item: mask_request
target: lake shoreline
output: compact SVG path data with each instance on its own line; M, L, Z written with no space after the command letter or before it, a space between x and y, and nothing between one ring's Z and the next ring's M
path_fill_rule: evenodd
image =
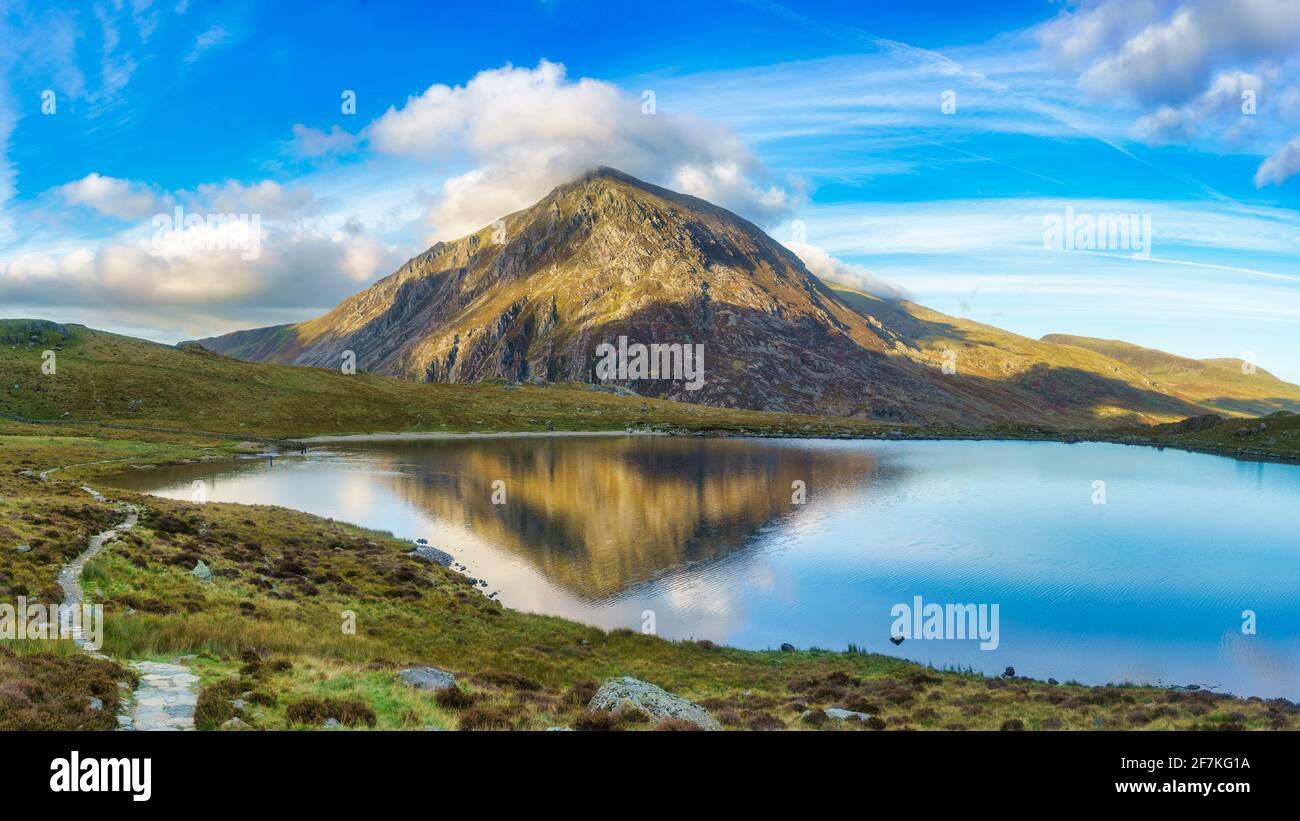
M896 441L1036 441L1066 444L1096 443L1179 450L1252 462L1270 462L1282 464L1300 464L1300 454L1252 451L1164 440L1127 434L1110 436L1093 432L1086 434L1038 431L964 431L950 433L928 429L887 428L877 433L859 431L830 434L824 432L804 433L796 431L762 431L699 430L661 428L600 431L431 431L375 432L360 434L323 434L299 437L286 437L278 442L288 446L339 443L401 441L565 437L669 436L728 439L766 439Z
M509 431L475 432L434 431L380 432L360 434L330 434L291 438L291 442L307 444L326 444L340 442L377 442L400 441L524 438L565 437L610 437L633 436L658 436L673 435L667 432L651 430L605 431Z

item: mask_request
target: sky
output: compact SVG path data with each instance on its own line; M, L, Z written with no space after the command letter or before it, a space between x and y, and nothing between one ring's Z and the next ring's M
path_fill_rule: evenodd
M1115 338L1192 357L1239 357L1300 383L1300 3L1295 0L915 0L909 3L736 1L627 4L575 0L463 3L100 0L83 4L0 0L0 316L52 318L166 342L315 317L441 239L460 237L530 204L587 168L602 164L733 209L791 248L817 275L1030 336L1059 333Z

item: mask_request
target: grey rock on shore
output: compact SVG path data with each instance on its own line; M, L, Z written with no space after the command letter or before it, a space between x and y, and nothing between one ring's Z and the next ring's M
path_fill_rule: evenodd
M453 561L453 557L449 554L439 549L427 546L420 546L408 553L407 555L435 563L445 567L449 567Z
M657 686L632 677L620 677L605 681L588 704L588 709L609 711L634 710L656 721L674 719L688 722L706 730L721 730L721 725L705 708L668 692Z
M856 720L864 722L871 718L871 714L835 707L824 709L825 715L832 719L843 721L848 720Z

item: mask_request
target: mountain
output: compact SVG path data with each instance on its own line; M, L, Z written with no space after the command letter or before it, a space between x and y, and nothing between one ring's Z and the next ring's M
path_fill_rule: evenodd
M325 315L306 322L245 331L197 341L209 350L252 361L339 368L351 351L359 370L424 382L535 381L613 382L645 395L715 406L861 417L895 421L976 425L1009 420L1064 426L1167 421L1206 412L1194 400L1162 390L1138 368L1079 346L1032 340L901 302L830 287L810 273L798 257L739 216L699 199L642 182L612 169L598 169L552 191L538 203L462 239L437 244ZM601 370L602 344L618 345L622 336L627 344L703 346L703 379L610 378Z
M1300 386L1283 381L1262 368L1250 367L1243 360L1234 358L1190 359L1120 341L1056 334L1043 337L1044 341L1093 351L1130 366L1139 372L1162 392L1181 397L1216 412L1232 415L1264 416L1277 411L1300 412Z
M463 239L438 244L320 318L299 324L241 332L197 343L213 351L252 360L339 368L344 351L353 351L361 370L429 382L472 382L492 378L557 381L595 381L596 349L603 343L703 345L705 380L699 390L688 390L686 380L626 380L638 393L719 406L898 419L960 419L966 415L961 398L944 389L935 375L887 354L886 344L864 319L841 303L790 251L738 216L698 199L659 188L602 168L554 190L538 203Z

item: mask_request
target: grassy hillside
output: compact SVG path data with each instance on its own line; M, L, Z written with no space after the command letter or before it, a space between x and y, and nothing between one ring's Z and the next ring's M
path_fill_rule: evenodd
M1240 416L1262 416L1279 410L1300 412L1300 387L1279 379L1264 369L1256 368L1253 373L1243 373L1243 360L1230 358L1198 360L1182 357L1120 341L1055 334L1043 337L1043 342L1092 351L1133 368L1158 389L1187 399L1217 413Z
M1112 440L1141 444L1173 447L1228 455L1246 459L1283 460L1300 460L1300 415L1287 411L1279 411L1262 418L1225 418L1213 415L1192 418L1181 422L1135 429L1112 431Z
M653 425L689 430L822 432L861 432L881 429L882 422L732 410L617 394L587 385L425 384L366 374L343 374L341 370L247 363L193 347L175 348L76 326L24 320L0 320L0 413L30 419L69 423L93 421L125 425L220 433L233 437L279 437L383 431L481 431L616 430ZM42 373L44 350L55 351L55 374Z
M837 297L856 311L875 320L877 332L887 337L894 347L939 369L948 351L956 355L954 380L1003 393L1009 401L1042 408L1088 425L1145 424L1173 421L1206 411L1186 398L1168 394L1138 369L1100 353L1075 346L1035 340L969 320L952 317L910 302L892 302L838 285L832 287Z

